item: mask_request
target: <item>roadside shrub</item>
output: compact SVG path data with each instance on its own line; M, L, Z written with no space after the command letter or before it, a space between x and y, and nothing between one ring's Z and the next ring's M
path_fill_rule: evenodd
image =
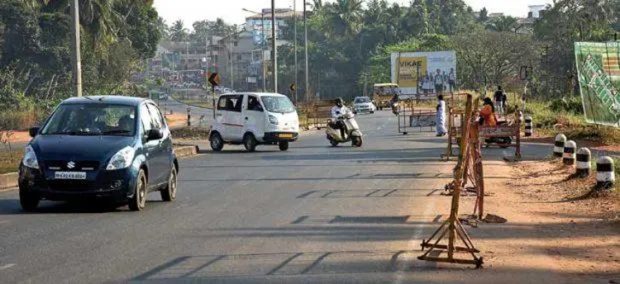
M549 105L550 109L556 112L568 112L574 114L583 114L583 107L582 102L580 97L571 96L573 97L565 97L561 99L556 99L551 101Z

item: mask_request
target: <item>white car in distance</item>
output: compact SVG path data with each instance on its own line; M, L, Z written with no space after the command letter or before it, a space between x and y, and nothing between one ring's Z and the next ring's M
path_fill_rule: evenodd
M373 114L376 110L376 107L369 97L365 96L360 96L362 97L356 97L353 102L353 109L355 113L369 113Z

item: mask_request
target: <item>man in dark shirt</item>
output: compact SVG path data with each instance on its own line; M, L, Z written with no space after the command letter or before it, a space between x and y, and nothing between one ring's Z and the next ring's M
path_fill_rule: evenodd
M503 115L504 112L502 104L504 93L501 86L498 86L497 90L494 95L494 97L495 107L498 114Z

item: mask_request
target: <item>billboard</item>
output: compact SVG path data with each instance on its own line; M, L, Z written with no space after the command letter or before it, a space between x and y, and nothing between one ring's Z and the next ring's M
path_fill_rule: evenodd
M391 54L391 67L392 65L391 75L392 83L398 84L403 94L430 94L454 90L456 87L456 53L453 51L440 51L436 52L395 52Z
M617 90L620 90L620 42L595 43L591 42L576 42L575 47L576 65L585 118L588 123L600 124L611 126L620 127L620 95Z

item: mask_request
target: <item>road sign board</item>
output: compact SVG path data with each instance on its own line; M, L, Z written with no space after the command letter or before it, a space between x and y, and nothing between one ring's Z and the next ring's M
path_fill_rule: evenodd
M208 80L212 87L218 86L220 83L220 78L218 73L214 72L209 75L209 79Z
M291 83L289 87L289 88L291 92L295 92L296 88L296 84L295 83Z

